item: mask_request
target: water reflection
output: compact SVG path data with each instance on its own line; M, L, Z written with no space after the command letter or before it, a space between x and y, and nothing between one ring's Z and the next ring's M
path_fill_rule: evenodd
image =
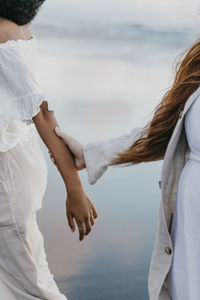
M90 187L87 183L87 175L84 171L81 175L83 181L90 196L94 201L99 213L99 217L92 232L82 243L78 242L78 236L77 232L72 234L68 227L65 216L65 208L64 204L65 198L64 186L61 180L58 176L54 166L49 165L49 182L47 191L43 205L43 210L39 212L39 219L40 227L45 237L45 244L50 267L56 277L60 288L71 299L95 299L108 299L112 296L112 299L147 299L147 282L148 270L157 219L157 210L159 202L159 196L158 182L160 170L160 162L152 164L137 166L137 167L117 169L113 168L99 181L95 187Z
M99 215L98 219L91 234L80 244L77 233L72 234L68 227L65 215L65 191L63 183L54 166L49 161L46 149L41 145L49 167L49 177L47 191L44 199L43 208L38 215L38 220L45 239L45 246L50 267L62 291L72 300L111 300L148 299L147 280L150 259L155 235L160 197L160 191L158 184L160 177L161 162L144 164L128 168L111 168L95 186L89 186L87 179L87 173L83 170L81 177L87 191L96 205ZM35 31L41 37L39 41L40 59L38 77L43 89L53 99L56 110L56 115L62 127L70 134L78 138L84 143L108 138L129 132L133 127L143 125L151 118L153 109L163 93L162 88L168 85L171 64L174 58L179 51L175 46L169 47L160 46L160 37L150 45L148 39L144 48L131 41L113 42L102 40L95 45L93 40L62 38L45 37L45 33L48 27L40 31L36 26ZM144 49L152 49L151 55L144 55ZM135 49L131 57L131 50Z

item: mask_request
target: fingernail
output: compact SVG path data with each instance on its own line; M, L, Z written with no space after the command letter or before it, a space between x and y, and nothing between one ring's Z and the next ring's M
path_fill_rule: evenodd
M57 127L54 129L56 133L59 131L59 128Z

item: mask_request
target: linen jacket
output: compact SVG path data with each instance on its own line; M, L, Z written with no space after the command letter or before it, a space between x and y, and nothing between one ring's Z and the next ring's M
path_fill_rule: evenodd
M168 291L168 275L173 256L173 246L170 233L177 192L179 178L183 168L188 160L189 151L190 151L185 132L184 120L185 115L192 104L200 95L200 86L188 99L185 104L184 109L180 112L179 117L169 141L163 160L161 175L161 179L159 182L159 186L161 189L161 197L156 235L154 246L151 259L148 280L149 300L170 300L171 298ZM93 184L101 177L108 167L110 161L115 157L117 152L120 152L128 148L138 137L143 127L137 127L132 130L130 134L125 135L107 141L99 142L94 142L83 146L83 153L85 158L88 175L88 180L90 184Z

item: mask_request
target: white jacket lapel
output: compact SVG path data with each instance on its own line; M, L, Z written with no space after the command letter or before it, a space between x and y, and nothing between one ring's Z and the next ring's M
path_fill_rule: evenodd
M164 197L164 195L167 184L170 167L170 166L174 153L178 141L182 130L184 117L186 113L192 104L197 98L200 94L200 86L188 99L184 107L183 111L181 111L180 115L173 132L167 147L165 155L164 160L162 167L161 177L162 187L162 193Z

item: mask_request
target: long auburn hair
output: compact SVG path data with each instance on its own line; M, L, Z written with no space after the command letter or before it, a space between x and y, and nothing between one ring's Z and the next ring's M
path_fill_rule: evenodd
M178 58L178 62L176 63L175 74L172 86L166 93L159 104L155 107L153 119L144 126L138 138L128 149L121 153L118 153L116 158L111 163L111 165L126 164L135 164L163 159L166 151L167 146L179 116L181 109L182 111L186 102L190 96L200 85L200 39L188 49L185 50Z

